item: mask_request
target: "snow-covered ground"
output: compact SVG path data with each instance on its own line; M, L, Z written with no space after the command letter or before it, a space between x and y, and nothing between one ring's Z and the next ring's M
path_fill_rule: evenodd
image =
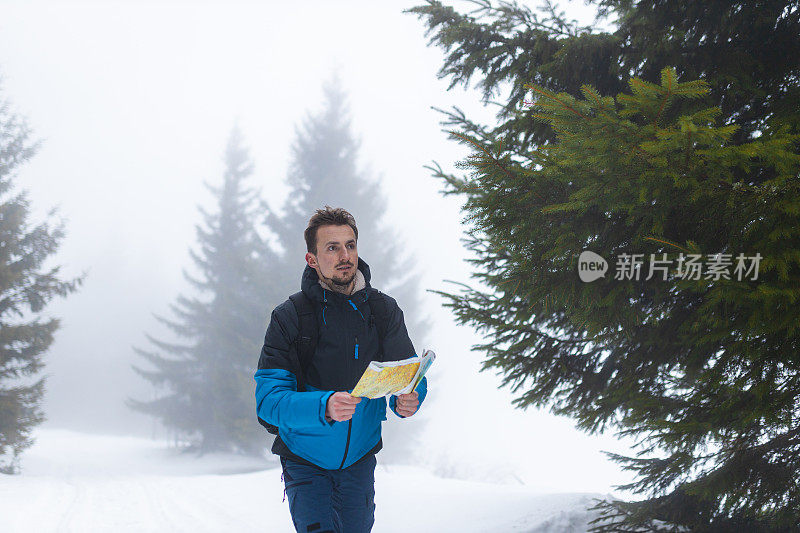
M36 444L23 455L21 475L0 475L0 532L96 531L233 532L292 532L291 519L283 495L282 475L276 462L216 454L200 457L180 453L163 442L131 437L105 436L42 428L35 434ZM382 464L378 453L375 532L568 532L585 530L586 509L599 494L579 493L544 494L524 485L501 485L437 477L422 468Z

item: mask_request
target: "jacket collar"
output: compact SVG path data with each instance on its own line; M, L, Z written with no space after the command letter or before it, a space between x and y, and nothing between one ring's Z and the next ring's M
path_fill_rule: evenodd
M301 280L301 289L310 299L322 302L326 302L332 299L338 299L357 298L362 301L365 301L367 297L367 289L371 288L370 281L371 277L370 268L360 256L358 260L356 279L356 285L351 295L346 295L331 290L329 286L320 280L315 270L306 264Z

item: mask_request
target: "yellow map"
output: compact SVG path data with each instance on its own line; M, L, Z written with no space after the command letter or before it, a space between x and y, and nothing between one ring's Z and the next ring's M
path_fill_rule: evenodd
M372 399L383 397L401 390L411 384L417 373L420 363L420 358L416 357L411 362L395 366L378 366L372 363L367 368L354 389L351 393L352 396L365 397Z

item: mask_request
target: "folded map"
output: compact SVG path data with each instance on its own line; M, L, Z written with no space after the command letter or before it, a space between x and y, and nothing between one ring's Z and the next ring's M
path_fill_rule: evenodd
M365 397L373 399L391 395L406 394L414 391L431 365L436 356L432 350L426 350L422 356L416 356L398 361L379 362L375 361L371 362L351 393L352 396Z

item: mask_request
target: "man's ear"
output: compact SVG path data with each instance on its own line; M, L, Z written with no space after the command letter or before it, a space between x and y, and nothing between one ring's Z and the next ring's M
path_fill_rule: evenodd
M317 262L315 256L309 252L307 252L305 258L307 263L310 267L315 268L317 267Z

